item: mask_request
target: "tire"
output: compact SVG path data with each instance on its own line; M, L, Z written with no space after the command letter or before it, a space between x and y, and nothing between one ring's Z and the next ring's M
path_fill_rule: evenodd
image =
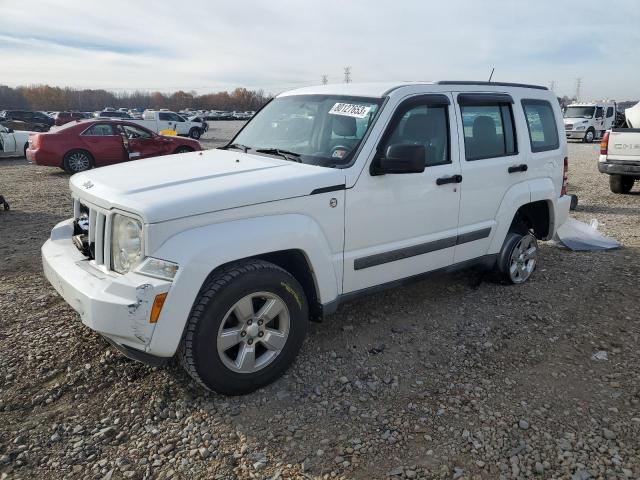
M23 156L26 160L27 154L28 144L27 142L24 146L23 151Z
M232 264L222 269L207 280L201 290L187 322L179 353L181 363L190 376L204 387L222 394L235 395L249 393L275 380L292 364L305 338L309 319L307 300L302 287L292 275L274 264L260 260L249 260ZM279 309L277 314L263 323L259 316L261 309L268 302ZM268 343L267 337L273 340L273 344Z
M190 147L184 146L180 146L175 149L174 154L181 154L191 152L195 151Z
M611 192L618 194L625 194L630 192L634 184L634 178L629 176L617 175L609 175L609 184Z
M84 150L72 150L65 155L63 161L63 167L66 172L73 174L91 169L94 165L94 160L90 153Z
M583 142L586 143L592 143L594 140L596 136L595 130L593 128L589 128L586 132L584 137L583 138Z
M201 134L200 130L201 129L193 127L189 132L189 134L188 136L193 139L197 140L200 138Z
M534 235L529 232L524 233L512 232L508 233L498 258L498 268L504 280L512 284L520 284L526 282L533 273L537 265L537 258L538 248L537 241Z

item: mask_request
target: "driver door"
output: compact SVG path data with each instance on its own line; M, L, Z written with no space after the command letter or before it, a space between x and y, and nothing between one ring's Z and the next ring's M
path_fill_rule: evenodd
M453 263L457 235L460 198L460 166L455 116L450 95L435 94L410 97L399 105L377 147L372 163L391 145L423 145L425 149L425 170L421 173L388 174L376 175L375 170L365 169L354 187L346 191L344 274L343 293L356 291L402 279L447 266Z

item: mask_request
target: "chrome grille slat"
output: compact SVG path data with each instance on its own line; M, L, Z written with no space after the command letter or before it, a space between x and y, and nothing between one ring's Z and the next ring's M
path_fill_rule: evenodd
M88 210L88 224L87 239L94 257L92 263L108 271L110 270L111 243L110 239L112 214L107 210L92 205L79 199L74 199L73 207L75 219L79 219L81 216L86 215Z

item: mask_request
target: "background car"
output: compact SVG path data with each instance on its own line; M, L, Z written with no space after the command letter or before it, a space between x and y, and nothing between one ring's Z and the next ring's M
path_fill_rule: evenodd
M88 118L84 113L80 112L74 112L64 111L62 112L57 112L54 117L54 121L56 126L61 126L65 124L74 120L78 120Z
M26 154L28 160L40 165L58 167L70 173L75 173L97 167L133 160L171 154L184 153L202 149L199 142L190 138L161 136L139 125L130 122L111 119L89 120L68 123L54 131L32 135L29 139L29 144Z
M54 125L54 120L44 113L31 111L19 110L5 110L0 113L0 123L6 127L11 128L14 130L42 132L48 131L50 127Z
M187 119L192 122L198 122L202 123L201 133L208 131L209 127L209 126L204 116L200 115L196 115L192 116L189 116Z
M126 112L111 110L102 110L104 111L94 113L95 118L116 118L129 119L132 117L125 111Z

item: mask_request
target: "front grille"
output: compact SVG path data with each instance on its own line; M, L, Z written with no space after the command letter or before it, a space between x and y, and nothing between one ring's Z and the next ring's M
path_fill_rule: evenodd
M74 199L74 243L84 255L91 259L95 265L110 269L111 241L110 243L111 220L111 214L107 211L86 203L79 199Z

